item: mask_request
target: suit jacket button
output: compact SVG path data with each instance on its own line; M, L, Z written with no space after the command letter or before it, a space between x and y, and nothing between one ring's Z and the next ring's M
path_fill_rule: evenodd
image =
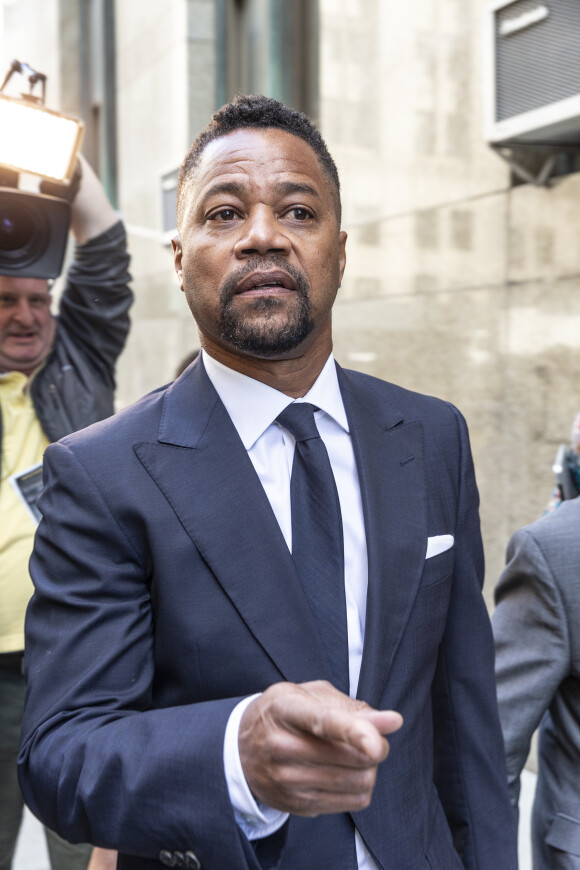
M188 870L201 870L202 866L199 860L195 854L191 851L187 851L185 854L186 865L185 865Z
M176 866L176 862L174 856L172 852L167 850L162 850L159 854L159 861L164 865L168 867L172 867Z
M185 868L186 864L185 855L179 851L175 851L174 854L175 865L179 868Z

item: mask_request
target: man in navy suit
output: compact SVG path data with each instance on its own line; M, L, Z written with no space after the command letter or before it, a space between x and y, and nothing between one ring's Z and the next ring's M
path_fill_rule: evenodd
M495 700L492 636L481 592L483 565L477 494L465 422L453 406L338 367L332 357L331 311L345 265L346 234L340 231L340 197L337 170L321 137L306 117L264 97L240 97L215 114L186 157L180 173L175 263L178 279L198 326L202 354L178 379L105 422L66 438L46 451L41 523L31 567L36 589L27 617L27 700L20 765L22 786L32 811L65 836L119 849L119 868L189 867L210 870L516 870L515 822L507 794L504 753ZM296 440L277 416L301 400L309 403L331 467L340 503L344 584L346 692L333 685L338 667L323 640L327 626L311 605L293 558L292 477ZM327 592L329 613L337 595Z

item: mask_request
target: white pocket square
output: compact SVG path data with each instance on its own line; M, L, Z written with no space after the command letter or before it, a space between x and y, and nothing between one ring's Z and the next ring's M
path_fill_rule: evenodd
M454 543L454 536L447 534L445 535L441 535L428 537L426 554L425 558L428 559L441 553L451 548Z

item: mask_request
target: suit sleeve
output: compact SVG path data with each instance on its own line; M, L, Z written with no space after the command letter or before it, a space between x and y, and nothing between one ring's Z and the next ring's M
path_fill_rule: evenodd
M440 647L432 694L433 708L435 764L434 777L456 848L467 870L517 870L517 842L515 818L508 799L504 749L498 715L494 677L494 652L490 621L482 594L484 564L478 512L479 501L466 425L459 412L453 409L457 417L460 451L460 469L457 486L454 575L445 631Z
M26 671L28 687L19 767L25 801L42 821L72 842L83 841L156 860L162 850L194 853L205 867L235 867L241 870L260 870L250 846L237 828L228 795L223 768L223 740L228 717L239 698L152 709L151 701L154 676L154 628L146 549L138 553L95 482L65 443L49 446L45 456L45 489L39 505L43 514L30 566L36 589L26 619Z
M537 537L527 530L521 530L513 536L508 547L507 564L495 590L496 608L492 619L496 650L496 673L499 709L506 750L510 795L513 805L517 808L520 788L520 776L528 756L532 737L561 682L570 669L570 655L567 622L557 583Z

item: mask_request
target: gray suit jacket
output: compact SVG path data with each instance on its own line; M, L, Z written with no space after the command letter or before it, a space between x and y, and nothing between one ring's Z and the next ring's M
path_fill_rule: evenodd
M538 755L539 769L532 821L533 870L580 870L580 498L565 502L554 512L515 533L508 546L506 567L496 588L496 609L492 620L496 646L496 671L500 714L506 748L509 780L512 803L517 806L520 774L527 758L533 732L540 725Z

